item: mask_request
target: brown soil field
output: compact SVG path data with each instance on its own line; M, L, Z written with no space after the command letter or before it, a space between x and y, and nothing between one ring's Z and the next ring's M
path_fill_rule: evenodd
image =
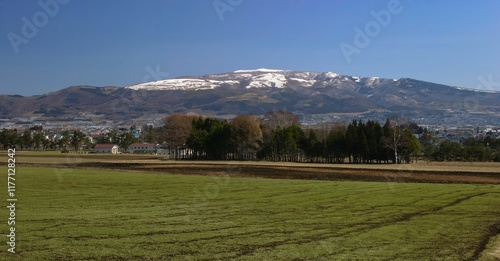
M63 167L97 169L107 169L189 175L204 175L242 177L249 177L287 179L340 180L399 182L459 183L492 184L500 184L500 163L438 162L421 162L410 164L330 164L304 163L263 162L243 161L180 161L168 160L163 156L145 155L73 154L45 154L29 152L16 154L16 164L28 166ZM6 157L5 153L0 153L0 157Z

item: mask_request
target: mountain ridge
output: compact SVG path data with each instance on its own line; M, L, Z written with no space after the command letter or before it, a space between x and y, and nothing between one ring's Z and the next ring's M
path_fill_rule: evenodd
M331 82L342 78L352 80L358 82L369 80L376 81L380 79L386 80L388 79L377 77L364 77L343 75L333 72L323 72L301 71L274 69L260 68L252 70L238 70L231 72L204 75L202 76L190 76L178 77L170 79L165 79L152 82L141 83L127 86L125 88L137 90L141 89L150 90L189 90L212 89L218 84L226 84L230 85L248 81L246 88L272 87L283 88L287 85L288 81L292 82L295 81L302 87L312 87L315 83L326 82ZM226 79L231 77L231 80Z
M190 112L205 115L219 116L241 114L261 114L275 110L285 110L304 115L347 113L367 113L415 115L419 117L445 112L451 112L459 114L477 114L496 117L500 116L500 92L483 91L445 85L408 78L392 79L373 77L350 76L331 72L319 72L284 70L260 68L253 70L238 70L231 72L198 76L186 76L120 87L73 86L54 92L41 95L22 97L23 96L0 95L0 118L26 117L33 116L50 120L74 117L83 113L98 115L101 119L122 120L149 117L153 115Z

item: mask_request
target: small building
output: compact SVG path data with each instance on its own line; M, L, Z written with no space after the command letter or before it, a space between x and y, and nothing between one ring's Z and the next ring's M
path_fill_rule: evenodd
M117 154L118 152L118 145L112 144L96 144L94 148L94 152L97 153L106 153Z
M156 153L158 155L167 155L169 154L169 150L164 148L157 148Z
M156 154L157 149L157 145L156 144L144 143L132 143L128 148L129 153L132 154Z

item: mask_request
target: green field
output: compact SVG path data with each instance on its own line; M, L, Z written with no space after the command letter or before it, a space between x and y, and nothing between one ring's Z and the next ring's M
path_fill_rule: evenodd
M8 253L6 243L0 253L0 260L259 260L468 260L473 259L494 260L493 256L481 254L484 248L495 250L499 245L487 242L500 228L500 185L432 184L315 181L193 176L111 171L45 168L33 168L18 166L16 177L16 254ZM2 207L0 230L7 235L8 209ZM7 179L4 170L1 178ZM229 167L227 171L239 171Z

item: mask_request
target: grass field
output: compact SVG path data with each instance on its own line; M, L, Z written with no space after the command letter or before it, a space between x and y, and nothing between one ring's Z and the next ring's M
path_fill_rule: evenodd
M0 252L0 260L256 260L475 260L496 260L500 246L500 185L444 184L294 180L200 176L114 171L32 167L18 166L16 172L16 254L7 253L7 244ZM8 209L2 207L0 230L7 234ZM2 178L6 179L6 171L2 171ZM227 172L239 170L228 167Z

